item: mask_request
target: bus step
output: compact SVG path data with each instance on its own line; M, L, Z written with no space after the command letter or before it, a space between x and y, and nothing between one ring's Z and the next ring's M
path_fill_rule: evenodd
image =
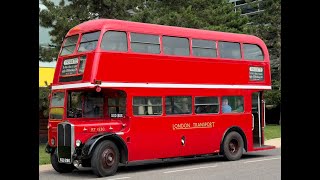
M264 150L275 149L276 147L277 146L265 145L261 145L261 146L258 144L254 144L253 152L254 151L260 151Z

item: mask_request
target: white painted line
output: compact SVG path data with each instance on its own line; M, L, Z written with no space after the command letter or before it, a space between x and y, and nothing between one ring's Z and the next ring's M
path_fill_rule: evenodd
M243 163L248 163L257 162L270 160L281 159L281 157L279 157L277 158L262 159L259 160L247 161Z
M176 170L163 172L164 173L171 173L185 171L194 170L201 169L210 168L217 167L217 165L213 166L208 166L195 168L185 169Z
M108 180L114 180L127 179L132 177L121 177L117 178L107 179Z

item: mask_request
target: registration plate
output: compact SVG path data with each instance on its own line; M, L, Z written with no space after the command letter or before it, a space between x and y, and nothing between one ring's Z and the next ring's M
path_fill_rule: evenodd
M60 158L60 162L65 163L71 163L71 159L65 158Z

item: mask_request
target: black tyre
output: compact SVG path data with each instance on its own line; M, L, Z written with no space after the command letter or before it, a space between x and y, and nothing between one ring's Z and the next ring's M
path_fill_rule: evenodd
M243 153L244 144L242 136L237 132L233 131L228 134L227 135L224 140L223 145L223 147L224 157L228 160L232 161L240 159Z
M61 173L65 173L72 172L75 168L73 164L69 164L59 163L58 160L57 153L57 149L53 152L55 153L51 153L51 162L52 166L57 172Z
M107 141L103 141L97 145L93 153L91 160L91 166L93 171L96 175L100 177L109 176L115 174L118 168L120 156L119 158L119 151L117 147L112 141L106 140Z

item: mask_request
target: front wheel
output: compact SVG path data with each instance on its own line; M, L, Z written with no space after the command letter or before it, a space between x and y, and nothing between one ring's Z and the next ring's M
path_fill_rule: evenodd
M240 159L243 153L244 144L242 136L237 132L233 131L228 134L227 135L224 140L223 145L223 147L224 157L228 160L232 161Z
M112 141L106 140L98 144L93 153L91 161L91 166L93 171L96 175L100 177L109 176L115 174L118 168L119 160L119 151L117 147Z
M58 160L57 153L57 149L52 153L51 154L51 162L52 166L57 172L61 173L65 173L72 172L75 168L73 164L69 164L59 163Z

